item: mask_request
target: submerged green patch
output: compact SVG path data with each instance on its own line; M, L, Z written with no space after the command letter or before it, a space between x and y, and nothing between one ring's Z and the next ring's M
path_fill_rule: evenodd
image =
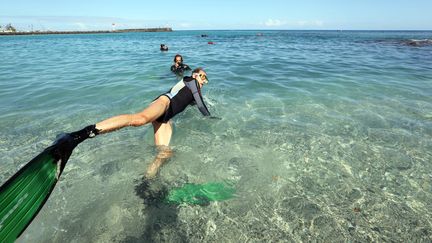
M233 197L235 190L234 188L225 184L221 183L207 183L203 184L186 184L182 187L173 189L169 192L167 197L165 199L166 202L172 204L180 204L205 205L209 204L212 201L221 201L229 199Z

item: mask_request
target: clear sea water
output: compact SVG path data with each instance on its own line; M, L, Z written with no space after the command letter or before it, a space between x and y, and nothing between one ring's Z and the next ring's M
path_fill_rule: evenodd
M151 126L128 128L87 140L75 149L59 182L45 206L17 242L370 242L430 242L432 233L432 47L432 32L300 31L177 31L170 33L140 33L81 35L7 36L0 37L0 180L2 183L28 161L53 142L59 133L74 131L114 115L140 111L157 96L171 87L177 81L169 70L174 55L179 52L191 67L205 67L211 82L202 90L209 110L222 120L204 119L194 106L174 118L175 129L171 145L175 155L162 169L157 179L149 184L143 181L143 175L156 154ZM186 184L185 183L227 182L235 186L236 196L232 199L203 206L182 205L171 206L157 200L158 193ZM171 49L164 54L158 50L161 43L167 44ZM410 45L411 40L427 40L418 45Z

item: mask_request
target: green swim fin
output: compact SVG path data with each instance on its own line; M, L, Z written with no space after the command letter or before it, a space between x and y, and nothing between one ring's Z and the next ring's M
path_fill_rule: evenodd
M31 222L43 206L47 200L55 186L63 169L73 150L77 145L76 141L66 133L51 146L47 148L29 162L0 187L0 242L14 242Z
M229 199L234 196L235 189L232 187L223 183L207 183L205 184L186 184L182 187L173 189L169 191L168 195L165 200L168 204L181 204L183 203L195 205L206 205L213 201L221 201Z

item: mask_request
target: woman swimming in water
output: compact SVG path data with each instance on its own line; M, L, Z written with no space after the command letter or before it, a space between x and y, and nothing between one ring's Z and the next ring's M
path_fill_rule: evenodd
M151 165L149 166L146 174L149 179L155 177L159 169L164 162L172 156L172 152L169 146L172 134L172 118L186 109L189 105L196 104L200 112L205 116L210 116L210 113L205 105L201 95L201 89L204 84L208 83L207 74L202 68L198 68L193 71L191 76L186 76L176 84L167 92L160 95L142 111L134 114L125 114L112 117L92 125L88 126L81 130L67 134L62 138L64 143L69 145L72 149L80 143L88 138L94 137L99 134L108 133L125 127L132 126L137 127L152 123L154 131L154 142L157 147L159 152ZM72 151L68 151L65 147L64 151L59 151L61 155L65 154L68 158Z

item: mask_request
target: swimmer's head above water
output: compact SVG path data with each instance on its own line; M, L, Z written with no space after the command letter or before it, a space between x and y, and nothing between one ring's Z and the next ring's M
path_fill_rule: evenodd
M174 63L181 64L183 63L183 58L180 54L176 54L173 61Z
M209 81L207 77L207 73L201 68L197 68L192 71L192 78L194 78L200 85L201 87L203 84L207 84Z
M164 45L166 44L161 44L160 46L160 50L163 51L168 51L168 46Z

